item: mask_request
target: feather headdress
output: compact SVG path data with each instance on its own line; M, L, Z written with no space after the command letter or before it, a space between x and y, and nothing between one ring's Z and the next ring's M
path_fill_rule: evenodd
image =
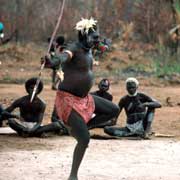
M86 33L87 35L89 31L91 28L94 32L95 31L94 26L96 26L97 20L95 20L91 17L90 19L86 19L82 18L81 21L77 22L76 25L75 29L79 31L81 31L82 34Z

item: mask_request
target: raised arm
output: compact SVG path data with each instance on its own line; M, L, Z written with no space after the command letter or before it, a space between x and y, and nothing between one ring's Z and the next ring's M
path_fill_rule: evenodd
M74 54L75 48L76 50L76 45L72 44L73 45L68 45L66 49L63 50L63 52L61 52L57 54L57 53L51 57L50 55L45 56L42 61L44 62L45 60L45 67L52 68L54 68L61 65L61 64L71 60Z

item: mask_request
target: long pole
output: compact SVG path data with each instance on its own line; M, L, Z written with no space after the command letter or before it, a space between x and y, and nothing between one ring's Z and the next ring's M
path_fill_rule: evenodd
M63 0L60 12L57 23L54 30L52 35L50 41L47 52L47 54L49 54L51 46L53 42L54 38L56 34L61 21L64 9L65 4L65 0ZM35 96L35 94L39 85L41 77L41 75L45 65L45 61L44 61L41 66L40 68L40 72L39 73L38 78L34 87L30 102L32 102Z

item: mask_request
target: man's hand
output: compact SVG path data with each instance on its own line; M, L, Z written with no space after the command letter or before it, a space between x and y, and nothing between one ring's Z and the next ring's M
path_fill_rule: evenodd
M50 54L47 54L47 55L41 58L41 64L45 63L45 67L47 68L51 68L51 58Z
M148 104L147 102L143 103L141 103L141 104L137 106L140 108L145 108L149 105Z

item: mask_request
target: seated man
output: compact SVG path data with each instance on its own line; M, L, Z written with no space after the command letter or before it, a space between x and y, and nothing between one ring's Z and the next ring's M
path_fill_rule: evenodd
M146 95L140 92L137 92L138 87L139 83L136 78L128 78L126 81L126 87L128 94L121 98L119 102L119 106L120 108L119 115L122 110L124 107L127 117L127 122L126 127L121 128L119 127L107 127L104 129L105 133L106 133L113 136L124 137L135 135L137 135L148 139L150 135L151 127L154 118L155 108L160 108L161 104L157 101Z
M36 95L38 94L42 91L43 87L43 83L40 81L36 94L32 102L30 102L31 96L35 85L37 80L37 78L32 78L28 80L27 80L25 84L25 88L28 94L28 95L22 97L14 101L11 106L9 106L6 110L7 112L11 112L15 109L19 107L20 113L19 121L14 119L10 119L8 120L9 126L17 132L20 136L28 137L36 136L38 137L47 132L54 131L58 130L60 127L58 122L56 122L46 125L43 126L41 125L43 118L46 106L45 103Z
M110 101L114 100L113 99L113 96L108 92L110 85L110 83L108 79L103 79L99 82L98 86L99 90L96 91L91 93L91 94L99 96Z

